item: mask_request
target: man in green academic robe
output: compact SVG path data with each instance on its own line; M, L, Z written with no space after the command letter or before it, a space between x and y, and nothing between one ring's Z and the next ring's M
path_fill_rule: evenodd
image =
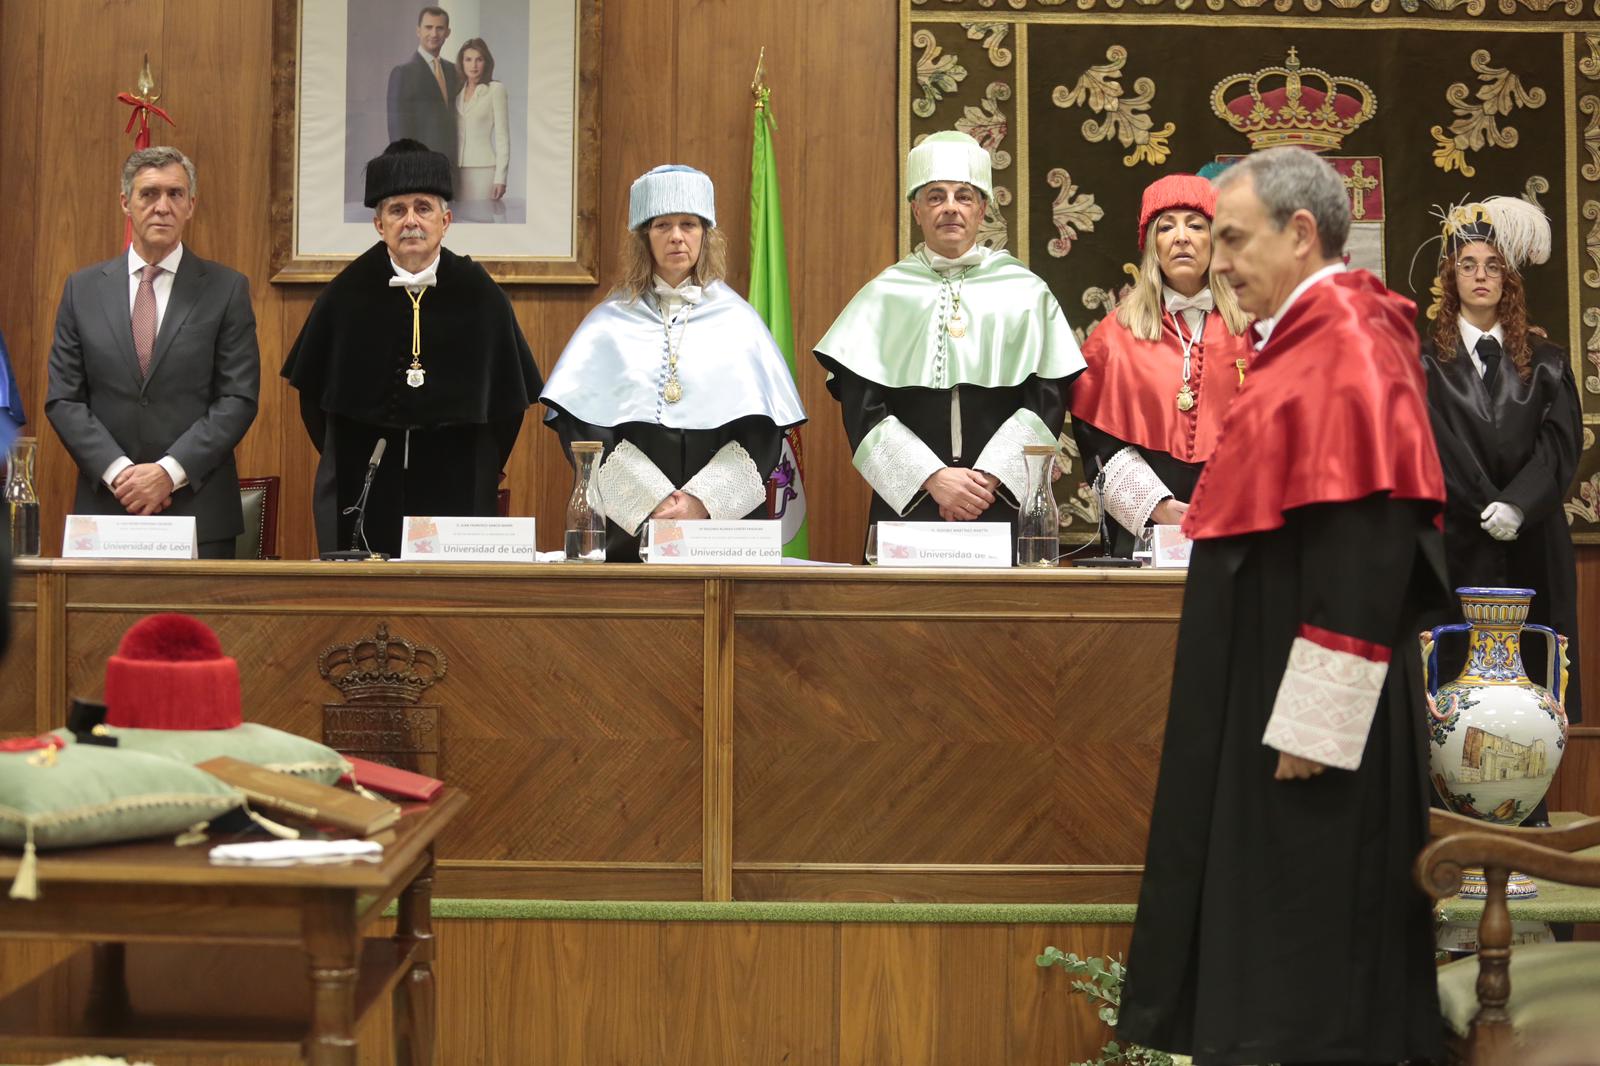
M1014 521L1027 483L1021 448L1029 444L1055 445L1066 417L1068 384L1086 366L1062 310L1045 283L1010 254L978 245L977 234L993 193L989 153L966 133L944 132L931 135L909 153L907 195L924 240L911 254L881 273L856 294L813 352L828 372L828 389L839 401L856 468L874 490L870 520Z

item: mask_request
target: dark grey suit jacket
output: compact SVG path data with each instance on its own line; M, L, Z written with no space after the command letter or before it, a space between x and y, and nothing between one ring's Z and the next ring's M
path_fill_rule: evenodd
M387 89L388 131L390 140L412 138L445 155L453 165L458 161L457 120L454 101L460 89L460 76L454 64L446 60L440 60L449 100L441 96L434 74L420 53L413 53L411 59L392 68Z
M184 468L189 484L174 493L170 514L195 516L198 541L232 539L244 530L233 450L255 419L259 388L259 353L247 279L241 273L201 258L185 247L153 350L149 376L141 377L133 342L126 254L82 270L68 277L58 312L50 358L46 414L80 469L72 513L117 514L126 513L100 477L123 454L135 463L152 463L169 454Z

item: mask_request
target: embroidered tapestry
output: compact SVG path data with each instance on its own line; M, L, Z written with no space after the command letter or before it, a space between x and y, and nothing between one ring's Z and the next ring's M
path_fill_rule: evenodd
M906 0L901 0L900 156L929 133L953 127L975 136L991 153L996 194L979 240L1015 254L1050 285L1080 338L1110 309L1137 269L1137 211L1144 186L1168 172L1187 172L1276 144L1300 144L1332 161L1350 192L1353 220L1348 257L1417 302L1422 332L1437 311L1438 207L1496 194L1521 196L1541 206L1553 224L1552 258L1526 272L1530 320L1569 350L1584 411L1584 453L1565 510L1578 541L1600 542L1600 92L1600 0L1413 0ZM1071 469L1059 484L1065 541L1092 536L1098 514L1068 431L1062 441ZM902 209L902 252L920 239Z

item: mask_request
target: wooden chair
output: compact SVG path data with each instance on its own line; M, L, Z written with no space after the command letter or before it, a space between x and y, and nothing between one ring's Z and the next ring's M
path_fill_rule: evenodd
M246 530L236 539L236 559L275 559L278 530L278 506L280 478L276 476L260 477L239 477L239 486Z
M1600 942L1543 944L1521 946L1513 963L1506 886L1510 870L1569 885L1600 888L1600 857L1572 854L1600 844L1600 818L1588 818L1556 828L1532 829L1502 827L1434 809L1430 826L1432 840L1415 861L1415 875L1421 888L1435 899L1445 899L1459 892L1465 867L1483 867L1488 892L1479 926L1477 955L1439 968L1440 997L1451 1061L1474 1066L1523 1066L1536 1061L1566 1064L1600 1062ZM1546 1061L1538 1049L1542 1041L1575 1040L1597 1057L1571 1058L1559 1051ZM1513 990L1513 972L1522 993Z

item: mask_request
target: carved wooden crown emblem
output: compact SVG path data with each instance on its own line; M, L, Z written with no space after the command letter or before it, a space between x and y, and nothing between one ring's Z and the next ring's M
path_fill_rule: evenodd
M1211 100L1214 113L1250 140L1253 151L1281 145L1298 145L1317 152L1338 148L1344 138L1376 114L1376 98L1370 87L1357 79L1335 76L1316 68L1302 66L1295 48L1288 49L1286 64L1226 77L1212 89Z
M348 703L372 702L416 704L423 692L446 675L447 659L441 649L390 636L386 623L381 623L374 634L349 643L328 647L318 657L318 669L321 676L340 691Z

